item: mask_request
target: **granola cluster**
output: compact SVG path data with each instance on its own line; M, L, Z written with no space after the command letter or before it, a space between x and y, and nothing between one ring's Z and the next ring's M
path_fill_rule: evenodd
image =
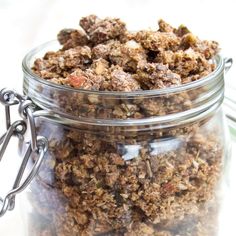
M216 116L209 116L173 125L169 123L159 127L154 124L131 126L94 125L84 122L62 124L43 118L38 119L38 133L49 139L49 150L39 173L31 187L29 197L34 210L31 214L30 235L35 236L214 236L217 231L218 191L225 152L220 135L221 131L217 125ZM136 32L129 32L122 20L109 18L101 19L93 14L80 20L81 29L64 29L59 32L58 39L63 48L55 52L47 52L43 58L36 59L32 68L33 72L47 81L84 90L58 90L53 87L41 86L37 87L48 100L53 102L54 112L70 117L105 120L130 120L169 115L186 111L196 107L206 96L207 87L199 87L186 91L150 96L123 97L108 95L92 91L109 91L126 92L161 89L177 86L200 79L215 70L214 56L218 53L218 44L213 41L201 40L182 25L176 29L160 19L158 30L144 30Z
M47 235L70 236L90 236L94 235L119 236L212 236L217 234L217 212L218 208L217 191L221 174L223 157L223 150L215 126L210 129L207 123L188 135L163 137L158 139L153 139L154 135L148 131L144 134L138 133L132 138L122 135L116 129L117 137L110 136L104 129L102 133L95 131L91 133L87 130L60 127L62 126L46 121L40 121L38 133L48 136L50 142L49 152L37 178L31 188L30 200L34 208L34 212L31 217L32 223L31 235L43 236Z
M162 20L159 21L159 30L144 30L136 32L131 32L126 29L126 24L119 19L107 18L101 19L94 15L90 15L80 20L81 29L63 29L58 34L58 40L62 47L61 49L55 52L49 52L42 58L36 59L32 68L35 73L42 78L55 83L81 89L107 91L123 91L128 92L133 91L157 89L180 85L186 83L202 78L212 72L215 68L214 64L210 60L218 53L218 44L214 41L201 40L189 31L185 26L181 25L176 29L171 26Z

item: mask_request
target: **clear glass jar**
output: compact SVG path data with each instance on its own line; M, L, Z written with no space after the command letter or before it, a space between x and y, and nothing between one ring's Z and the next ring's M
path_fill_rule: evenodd
M37 133L46 137L49 142L49 149L37 175L26 192L29 205L26 210L27 214L28 235L33 236L82 236L103 235L146 236L150 235L165 236L218 236L219 218L222 201L224 182L230 154L227 129L221 107L224 95L224 60L219 55L215 59L216 67L215 71L203 79L187 84L166 89L130 92L107 92L79 90L50 83L37 77L30 69L33 61L47 51L59 47L55 42L50 42L30 52L23 61L24 81L24 92L38 107L36 114Z

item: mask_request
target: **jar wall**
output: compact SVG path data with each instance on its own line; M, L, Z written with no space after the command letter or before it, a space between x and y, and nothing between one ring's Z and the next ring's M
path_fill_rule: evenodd
M220 109L214 115L192 124L163 129L145 126L145 129L137 128L132 131L125 128L113 127L95 127L91 125L77 125L77 127L61 124L46 118L38 118L37 122L39 134L46 136L49 140L49 150L37 176L26 194L31 209L28 213L28 234L34 236L53 235L74 236L83 235L119 235L130 236L143 235L173 236L177 235L186 236L216 236L222 195L222 187L224 176L224 167L229 154L229 150L226 143L222 114Z

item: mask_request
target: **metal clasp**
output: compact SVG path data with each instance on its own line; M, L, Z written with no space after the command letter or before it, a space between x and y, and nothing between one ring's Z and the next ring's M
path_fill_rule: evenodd
M233 63L233 59L231 58L224 58L225 72L227 73L230 69L231 68Z
M8 192L4 198L0 198L0 217L4 215L8 210L13 210L15 205L15 196L19 193L23 191L31 182L37 173L43 160L44 156L47 151L48 147L48 142L46 138L42 136L37 136L36 132L34 114L34 106L31 100L19 94L12 90L2 89L0 92L0 102L5 106L6 126L7 130L0 138L0 161L1 161L7 148L12 136L20 136L24 135L27 129L27 124L29 125L31 138L21 164L13 185L12 189ZM19 113L22 119L11 123L10 106L19 104ZM33 153L34 155L33 165L31 169L23 181L22 178L25 172L27 166Z

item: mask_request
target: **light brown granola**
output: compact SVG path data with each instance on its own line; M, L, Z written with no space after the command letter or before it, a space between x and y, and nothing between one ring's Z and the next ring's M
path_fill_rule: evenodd
M203 236L213 236L217 230L218 189L222 170L224 151L219 135L221 131L214 127L214 115L174 127L165 126L156 128L156 124L130 127L114 126L93 125L81 123L75 126L58 124L43 118L38 120L38 133L49 138L49 150L39 173L31 187L29 197L34 210L31 216L32 228L29 235L36 236ZM84 89L81 93L71 92L70 96L65 92L46 91L53 99L54 105L59 107L62 114L91 119L107 119L121 119L126 120L152 118L186 111L196 106L196 100L201 99L205 91L202 87L192 90L147 97L143 95L129 98L129 92L139 92L143 90L156 90L173 88L200 79L214 71L215 66L212 60L218 51L218 44L213 41L201 40L190 32L188 28L182 25L176 29L161 19L158 30L144 30L136 32L129 32L122 20L109 18L101 19L94 15L90 15L80 20L81 29L65 29L59 32L58 39L63 48L55 52L47 52L43 58L36 59L32 69L34 73L50 82L78 89ZM101 96L102 93L91 92L91 90L116 92L118 97ZM119 92L127 92L127 99L119 98Z
M82 129L78 132L70 128L63 129L62 138L59 134L60 126L53 124L40 124L39 132L50 137L50 153L42 167L38 177L33 186L30 197L34 207L36 220L49 222L45 225L53 226L55 235L101 235L122 235L126 236L141 235L168 235L211 236L216 228L212 226L216 220L217 200L215 196L222 167L222 148L214 133L206 133L204 125L188 135L151 140L153 135L146 133L143 138L143 144L138 144L136 137L132 139L133 144L122 144L117 140L107 140L109 132L103 133L103 138L99 137L99 133L90 134ZM36 235L41 235L47 230L46 226L41 225L42 229ZM209 225L202 224L207 216L209 220ZM51 175L52 179L47 178Z
M163 20L159 20L159 30L144 30L134 33L127 30L125 25L120 19L114 18L109 18L101 19L94 15L90 15L80 20L80 25L83 29L63 29L58 34L58 41L63 45L62 49L55 52L47 53L44 58L36 60L32 69L37 75L54 83L62 84L61 79L66 77L77 69L81 69L85 71L93 66L95 61L99 59L103 59L107 61L107 69L111 68L115 65L119 65L123 70L134 78L133 83L139 83L140 90L147 90L179 85L185 83L200 79L210 73L215 69L214 65L211 60L219 51L217 42L213 41L201 40L182 25L175 29ZM168 73L159 73L158 69L151 74L152 82L142 82L147 80L146 66L139 67L139 64L148 65L148 63L157 63L162 64L168 69ZM108 90L112 87L116 91L121 91L122 88L116 88L112 85L103 86L99 85L96 90ZM99 74L107 78L110 69ZM155 78L155 84L152 83ZM89 89L88 86L83 89ZM59 80L54 78L61 78ZM123 87L124 91L127 90Z

